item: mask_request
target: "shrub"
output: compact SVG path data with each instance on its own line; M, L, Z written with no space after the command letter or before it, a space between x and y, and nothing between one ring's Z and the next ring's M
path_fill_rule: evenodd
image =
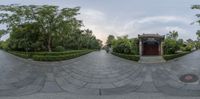
M56 61L69 59L77 57L88 53L92 51L93 50L70 50L72 51L58 52L19 52L9 51L9 53L10 53L17 56L24 58L31 58L35 60L42 61Z
M65 48L62 46L58 46L53 50L56 52L61 52L65 51Z
M42 56L49 55L53 55L51 56L57 55L61 55L70 54L82 52L87 51L89 50L69 50L71 51L58 52L29 52L30 54L35 55L44 55Z
M176 40L172 39L165 39L164 46L164 54L167 54L165 55L170 54L175 54L175 53L179 48L177 44Z
M169 60L183 56L191 52L182 52L180 53L168 55L164 55L163 57L165 60Z
M31 57L27 54L26 53L14 52L9 51L9 53L13 54L13 55L27 59Z
M81 56L82 55L84 55L91 52L89 49L88 51L84 51L76 53L67 54L61 55L51 56L53 55L33 55L32 59L33 57L33 60L40 61L58 61L70 59Z
M136 55L139 54L138 45L138 39L132 38L134 39L128 39L128 36L124 36L122 37L118 37L118 39L112 41L112 44L113 52L127 54L132 54Z
M112 52L112 54L119 57L124 58L129 60L138 61L140 60L140 56L138 55L133 55L123 54Z
M8 40L6 41L1 41L0 48L4 50L9 50L8 44Z

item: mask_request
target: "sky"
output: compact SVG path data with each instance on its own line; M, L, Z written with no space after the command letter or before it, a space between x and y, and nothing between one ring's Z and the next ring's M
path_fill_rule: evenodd
M116 36L130 35L128 36L132 38L139 36L137 34L150 33L158 33L162 35L166 34L170 31L175 30L179 32L179 37L185 39L185 40L190 38L196 40L196 32L200 27L198 24L191 25L191 23L197 20L195 14L200 13L200 11L191 9L191 6L195 4L200 4L200 0L0 0L0 5L14 4L31 5L29 4L41 5L45 4L52 5L56 5L61 7L77 7L77 6L81 7L80 13L82 13L77 17L83 21L84 25L83 29L88 28L92 30L95 36L105 42L107 37L110 34ZM4 26L0 25L0 28L4 28ZM3 39L7 38L9 36L5 36Z

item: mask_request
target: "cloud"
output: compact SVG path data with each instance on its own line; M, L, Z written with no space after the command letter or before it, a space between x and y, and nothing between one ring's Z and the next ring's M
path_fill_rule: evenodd
M174 30L179 32L179 38L189 39L187 38L190 37L191 37L191 33L185 29L177 26L173 26L175 27L167 27L165 28L167 32L168 31L173 31Z
M193 35L189 34L188 28L190 25L191 20L187 18L179 16L157 16L143 17L136 19L129 20L124 21L124 19L116 16L112 18L105 13L104 13L101 11L93 9L82 9L81 12L80 19L82 19L85 25L84 29L85 28L88 28L92 30L93 32L97 37L105 42L108 35L111 34L117 36L125 35L129 35L131 37L137 37L138 34L147 33L158 33L164 35L167 33L172 30L175 30L179 32L180 38L182 38L186 39L190 37L191 39Z
M115 26L116 24L113 20L109 20L107 15L104 13L98 10L90 9L82 9L81 11L81 15L78 17L82 20L83 20L84 25L83 29L87 29L87 28L91 29L98 39L104 40L102 41L105 42L108 35L111 34L115 34L117 32L115 28L119 26Z
M154 16L152 17L146 17L138 21L138 23L151 23L155 22L164 23L175 22L179 22L188 24L190 21L191 23L191 21L183 17L177 16Z

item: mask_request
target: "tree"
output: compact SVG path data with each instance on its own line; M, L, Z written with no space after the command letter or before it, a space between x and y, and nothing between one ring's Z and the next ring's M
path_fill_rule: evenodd
M164 54L175 54L175 52L179 49L176 41L177 40L166 38L164 42Z
M7 31L3 29L1 30L0 31L0 40L1 38L1 37L7 33Z
M197 40L200 41L200 30L198 30L196 34L197 36Z
M81 20L76 19L76 16L80 14L79 12L80 8L81 7L69 8L64 8L60 9L58 6L48 5L40 5L42 6L34 5L1 5L0 8L0 24L7 24L8 30L11 36L10 37L10 41L9 39L8 45L12 50L27 51L48 51L50 52L55 49L78 49L87 48L92 49L99 48L99 43L95 36L93 35L91 30L87 29L88 30L82 30L80 29L83 24ZM12 43L15 42L14 44Z
M196 41L197 48L200 48L200 30L198 30L196 34L197 34L197 43ZM200 5L193 5L191 8L193 9L200 10ZM196 14L197 19L198 18L196 22L194 23L198 23L200 26L200 14Z
M180 47L184 45L184 40L183 39L179 39L178 38L177 43Z
M178 42L177 40L178 36L178 32L176 31L170 31L166 36L166 38L164 42L164 54L176 54L174 53L180 49L180 47L179 43L183 43L182 42L181 38Z
M167 39L168 38L172 39L177 40L178 36L178 31L172 30L174 31L170 31L167 35Z
M193 5L191 8L193 9L200 10L200 5ZM197 23L200 25L200 14L196 14L196 15L198 19L196 22Z
M115 38L113 35L109 35L107 38L106 44L109 48L110 46L111 48L112 42Z
M112 44L113 50L114 52L126 54L131 54L138 55L139 53L138 44L138 40L136 39L128 39L128 36L126 35L127 36L117 37L117 39L113 40Z

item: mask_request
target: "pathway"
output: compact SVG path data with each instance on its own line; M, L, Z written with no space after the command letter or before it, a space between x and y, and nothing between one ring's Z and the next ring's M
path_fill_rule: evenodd
M18 97L16 96L26 97L41 94L52 94L52 95L65 93L73 96L86 95L92 95L92 97L96 97L100 96L109 95L108 97L117 97L114 95L120 95L126 97L130 97L132 95L136 95L145 93L151 95L158 95L159 97L178 96L200 96L200 88L199 81L191 84L187 84L179 81L179 77L184 74L188 73L192 73L200 76L200 51L197 51L185 56L165 63L149 64L139 64L139 63L127 60L108 54L103 51L95 52L74 59L58 62L38 62L30 60L22 59L18 57L14 56L3 51L0 51L0 96L3 97L10 98L7 96Z

